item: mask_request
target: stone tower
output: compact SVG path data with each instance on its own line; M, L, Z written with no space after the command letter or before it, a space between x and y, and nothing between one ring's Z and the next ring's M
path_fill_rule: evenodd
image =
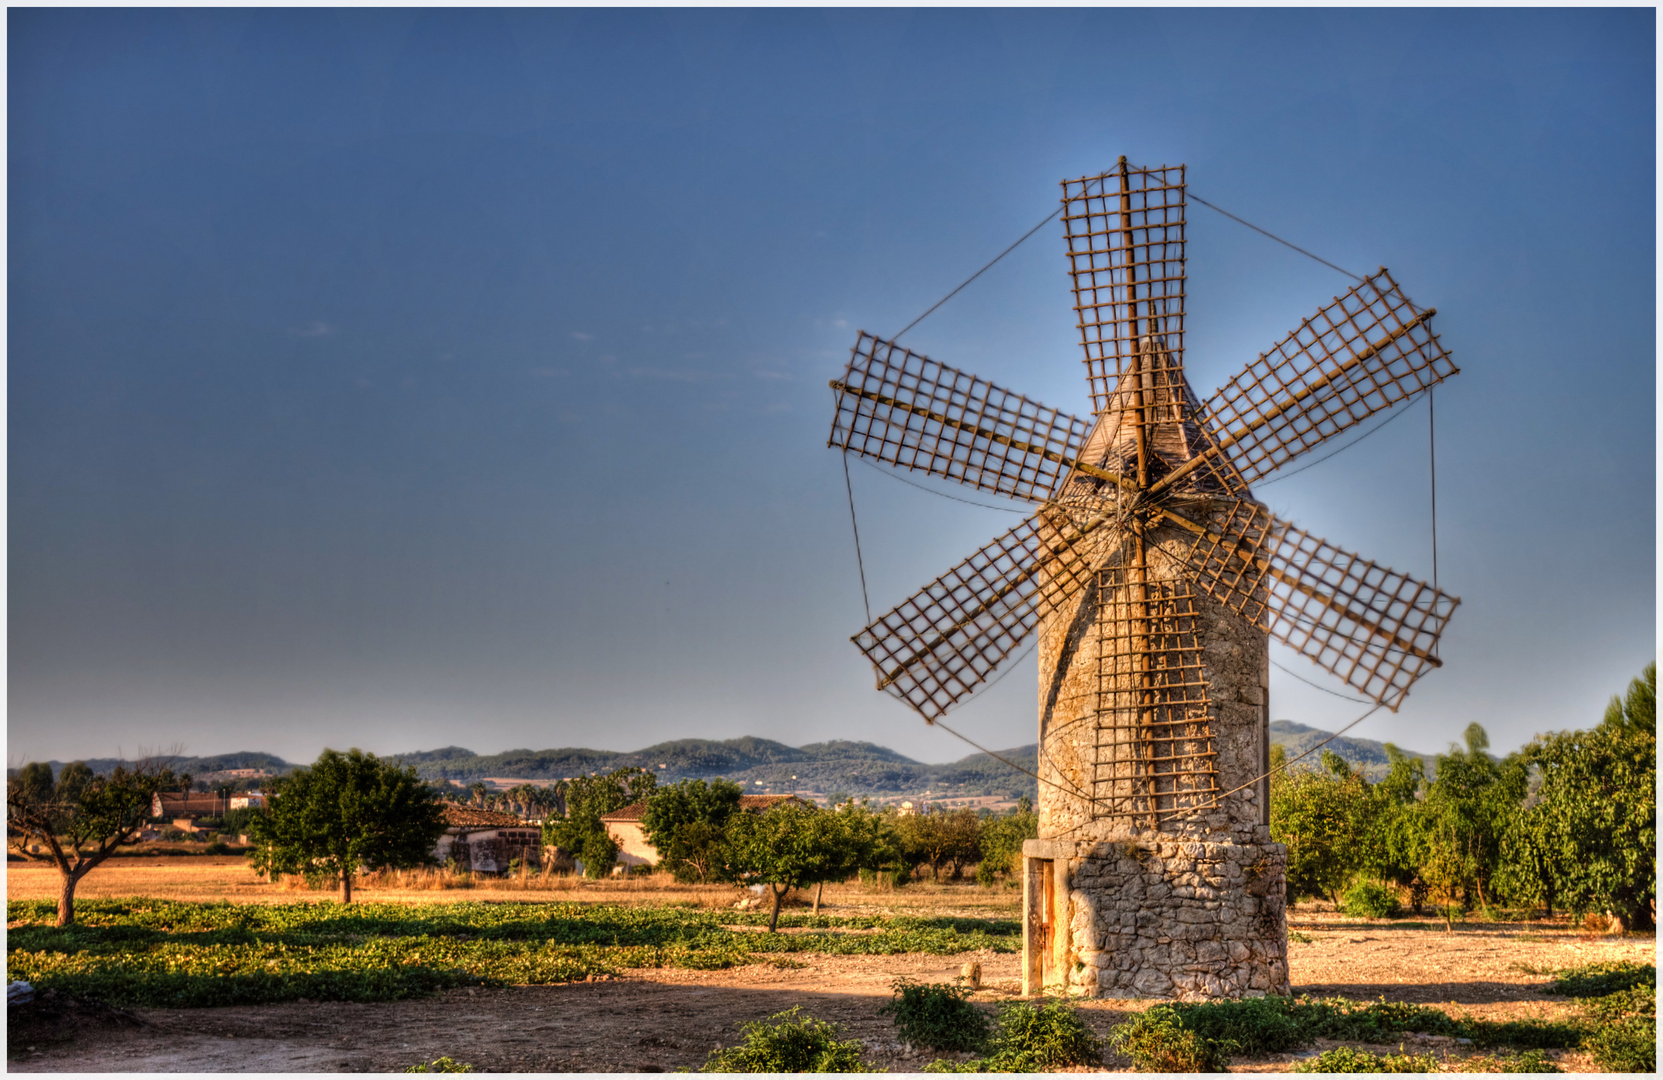
M1285 849L1270 840L1268 821L1268 634L1193 586L1183 560L1193 538L1175 526L1142 518L1116 487L1077 472L1066 480L1056 504L1078 518L1105 512L1123 525L1112 545L1095 553L1092 578L1075 603L1055 611L1039 625L1039 839L1025 844L1025 992L1048 990L1109 997L1235 998L1289 992L1284 911ZM1194 422L1195 398L1160 338L1145 337L1139 363L1123 376L1085 444L1081 460L1124 476L1141 470L1150 483L1205 450L1205 435ZM1208 470L1192 469L1171 496L1198 509L1227 494Z

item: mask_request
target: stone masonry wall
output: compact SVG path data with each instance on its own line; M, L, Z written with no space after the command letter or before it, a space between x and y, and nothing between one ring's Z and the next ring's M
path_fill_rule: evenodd
M1025 844L1025 855L1064 861L1067 868L1066 951L1047 982L1054 988L1085 996L1174 998L1183 1001L1290 994L1285 938L1285 849L1279 844L1210 843L1184 840L1095 844L1038 840Z

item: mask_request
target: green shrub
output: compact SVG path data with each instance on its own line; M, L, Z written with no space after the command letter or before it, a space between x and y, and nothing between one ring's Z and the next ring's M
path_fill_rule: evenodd
M1183 1027L1209 1042L1221 1046L1221 1062L1230 1053L1253 1055L1277 1052L1308 1041L1295 1014L1301 1005L1284 997L1267 996L1262 998L1174 1005L1169 1007Z
M1435 1054L1416 1055L1403 1053L1379 1055L1368 1051L1347 1047L1340 1047L1325 1052L1295 1067L1289 1071L1303 1073L1427 1073L1440 1071Z
M1006 1002L1000 1006L996 1029L989 1041L990 1054L986 1057L947 1071L1004 1072L1048 1072L1071 1066L1095 1066L1102 1062L1103 1040L1094 1035L1079 1018L1074 1009L1062 1002L1048 1000L1042 1003Z
M1341 911L1349 916L1381 919L1390 918L1398 914L1401 910L1394 892L1373 881L1359 881L1351 886L1343 895L1340 906Z
M893 982L894 1000L881 1007L883 1012L893 1014L896 1026L905 1040L915 1046L944 1051L977 1051L985 1046L989 1032L989 1025L985 1015L968 1000L972 990L943 983L921 983L902 978Z
M1116 1052L1131 1058L1137 1070L1144 1072L1225 1072L1234 1045L1208 1039L1188 1028L1171 1006L1159 1005L1150 1008L1130 1021L1117 1026L1110 1033L1109 1044Z
M230 848L223 840L216 840L209 843L204 850L204 854L209 855L225 855L230 853Z
M1579 998L1600 997L1642 985L1656 987L1656 969L1654 965L1618 961L1591 964L1560 971L1556 980L1544 988L1546 992Z
M742 1040L737 1046L712 1052L702 1072L764 1073L847 1072L871 1071L861 1061L861 1043L857 1040L839 1041L840 1026L800 1014L801 1005L742 1026Z
M468 1063L460 1063L447 1056L439 1058L429 1063L419 1063L405 1070L406 1073L470 1073L475 1071L475 1067Z

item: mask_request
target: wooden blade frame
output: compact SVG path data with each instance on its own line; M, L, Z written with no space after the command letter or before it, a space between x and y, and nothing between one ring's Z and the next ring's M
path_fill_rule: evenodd
M1224 386L1204 405L1202 421L1218 438L1214 454L1228 452L1245 484L1264 477L1332 437L1459 372L1430 326L1436 309L1416 310L1384 268L1323 308ZM1190 470L1184 469L1154 490L1160 490Z
M1395 711L1412 683L1429 668L1442 666L1435 653L1439 637L1460 600L1429 585L1346 551L1274 517L1258 504L1237 501L1207 526L1166 510L1162 516L1197 534L1185 560L1202 590L1367 696Z
M853 639L876 668L878 688L894 695L932 721L971 694L1015 651L1045 617L1091 578L1087 538L1102 529L1103 518L1077 528L1067 516L1043 509L989 544L858 633Z
M1063 216L1069 261L1094 413L1109 407L1110 397L1145 336L1161 336L1178 366L1182 366L1184 341L1185 256L1185 166L1130 167L1122 157L1116 170L1101 176L1063 182Z
M836 393L836 410L829 444L867 458L955 480L983 490L1038 503L1048 497L1076 457L1090 427L1090 422L1005 390L992 383L863 332L859 335L843 378L830 383Z

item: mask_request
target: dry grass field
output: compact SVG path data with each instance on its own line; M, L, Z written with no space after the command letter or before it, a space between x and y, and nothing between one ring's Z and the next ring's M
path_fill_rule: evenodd
M85 1038L7 1044L11 1071L389 1071L445 1056L491 1071L659 1071L698 1067L716 1045L733 1043L735 1026L798 1004L866 1042L869 1063L894 1071L916 1071L938 1054L916 1054L897 1040L891 1020L880 1012L895 977L949 980L967 959L980 960L985 975L979 1002L1005 1001L1018 995L1018 960L1013 954L986 951L962 955L794 955L791 963L754 963L718 970L651 968L565 984L451 990L427 998L374 1004L296 1002L200 1009L134 1009L132 1023L93 1016L83 1019ZM1450 933L1438 922L1355 920L1303 905L1291 917L1290 963L1295 993L1430 1004L1483 1019L1567 1018L1573 1003L1543 992L1547 972L1602 961L1655 962L1654 936L1602 936L1559 922L1460 924ZM467 889L419 888L420 877L391 875L367 882L354 892L363 902L546 901L729 907L743 894L731 887L685 888L656 877L591 882L566 878L492 882ZM177 900L264 903L330 898L330 894L262 882L235 857L121 859L91 874L80 891L84 897L147 896ZM823 900L825 914L938 914L1009 918L1019 910L1016 890L921 883L898 891L828 886ZM9 900L55 897L56 872L12 865L6 882ZM1088 1024L1101 1034L1150 1002L1102 1000L1080 1003ZM1232 1062L1232 1071L1284 1071L1316 1049ZM1446 1039L1410 1043L1408 1050L1435 1050L1453 1070L1472 1053ZM1593 1065L1577 1051L1550 1051L1559 1069L1582 1072ZM1109 1070L1130 1070L1130 1061L1109 1057Z

